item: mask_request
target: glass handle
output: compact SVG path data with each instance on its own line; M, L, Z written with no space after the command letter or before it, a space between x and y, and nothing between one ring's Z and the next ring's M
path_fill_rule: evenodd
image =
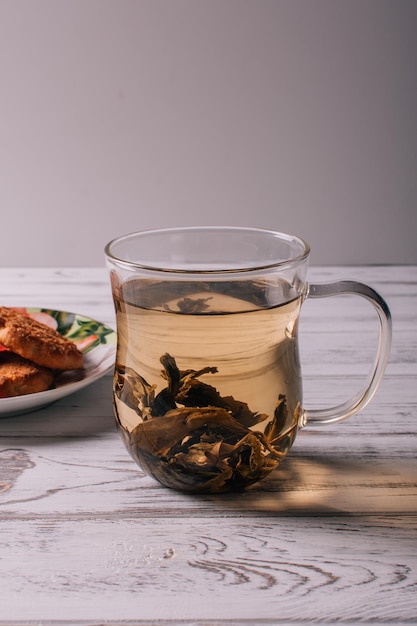
M328 283L310 284L308 289L307 298L319 298L346 294L362 296L371 303L377 312L379 321L379 337L378 348L374 364L362 389L357 394L347 401L334 407L322 409L310 409L304 410L303 419L303 424L322 424L340 421L355 414L364 408L373 397L382 379L388 359L391 344L392 328L391 313L384 299L373 289L365 284L354 281L340 281Z

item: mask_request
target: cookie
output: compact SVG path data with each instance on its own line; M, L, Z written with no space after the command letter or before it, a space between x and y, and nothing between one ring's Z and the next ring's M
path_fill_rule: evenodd
M62 370L81 369L83 365L83 354L72 341L62 336L55 330L27 316L6 307L0 307L0 344L23 358L31 361L37 365L51 369Z
M4 398L18 396L35 393L48 390L52 386L54 379L54 374L52 370L48 368L41 367L13 353L6 350L0 352L0 398Z

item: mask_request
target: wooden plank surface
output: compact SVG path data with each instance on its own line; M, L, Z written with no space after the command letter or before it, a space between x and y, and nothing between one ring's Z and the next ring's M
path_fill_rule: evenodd
M393 346L386 376L373 402L360 414L334 426L308 426L300 432L291 452L278 471L242 495L190 496L165 489L143 474L126 453L114 427L111 403L111 376L107 376L83 390L37 412L0 419L0 624L194 624L417 623L417 269L413 267L363 267L359 268L311 268L311 281L357 278L374 286L389 302L394 320ZM331 405L345 400L358 387L369 368L376 342L376 319L368 303L348 297L305 302L300 327L306 406ZM114 316L106 274L103 269L0 269L3 305L39 306L76 311L114 326Z

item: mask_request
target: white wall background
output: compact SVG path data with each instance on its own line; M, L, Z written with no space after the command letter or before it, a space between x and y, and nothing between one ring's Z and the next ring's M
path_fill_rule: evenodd
M0 0L0 266L104 265L103 248L109 238L135 230L176 225L252 225L296 233L311 242L313 264L417 263L417 2L413 0Z

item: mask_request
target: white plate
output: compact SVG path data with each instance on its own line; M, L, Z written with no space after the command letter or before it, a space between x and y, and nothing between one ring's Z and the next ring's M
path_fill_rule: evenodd
M115 360L116 346L116 333L111 328L87 317L72 313L47 309L35 308L9 307L26 314L55 328L63 336L71 338L77 345L84 355L84 369L64 372L57 377L54 388L46 391L9 398L0 398L0 417L10 416L31 411L40 408L77 391L89 385L113 369Z

